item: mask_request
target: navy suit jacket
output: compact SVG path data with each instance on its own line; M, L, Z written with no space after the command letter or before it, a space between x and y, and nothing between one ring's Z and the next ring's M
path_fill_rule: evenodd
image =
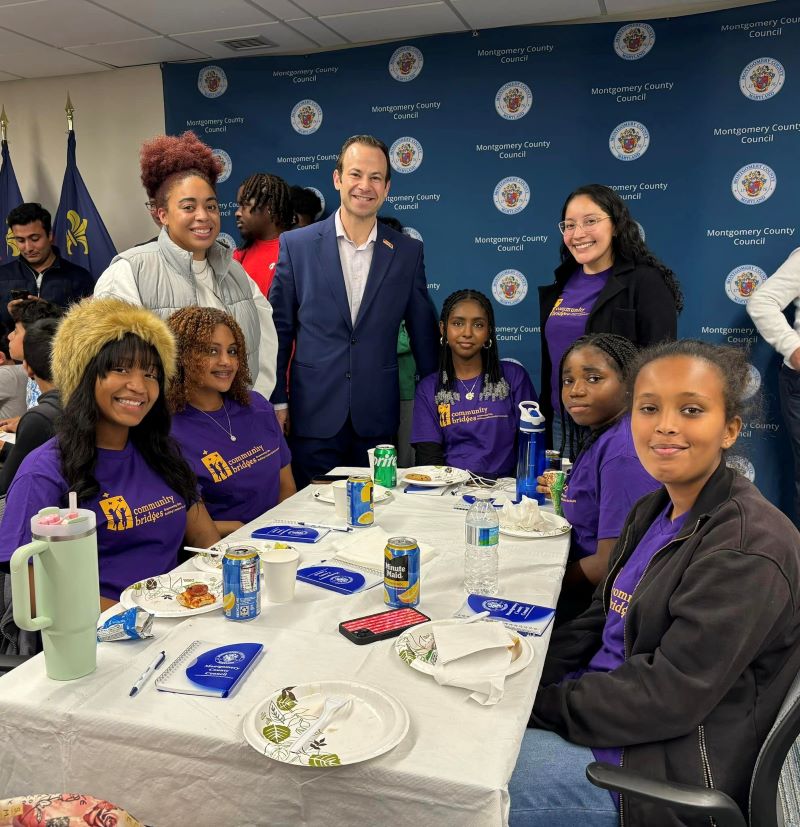
M436 313L428 295L422 244L379 223L371 266L357 320L352 323L336 236L334 215L324 221L281 234L279 258L269 296L278 337L277 385L271 399L274 404L287 401L284 378L295 342L297 347L291 364L289 398L292 433L301 437L329 438L338 433L350 413L355 431L361 437L384 437L395 434L399 420L399 397L397 339L401 320L405 320L420 377L437 370L439 333Z

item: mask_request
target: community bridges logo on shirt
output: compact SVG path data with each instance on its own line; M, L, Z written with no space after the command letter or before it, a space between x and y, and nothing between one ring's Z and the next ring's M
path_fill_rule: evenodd
M218 451L209 452L204 449L201 459L202 463L209 471L214 482L220 483L234 475L268 458L279 451L278 447L267 450L262 443L241 454L226 461Z
M454 425L477 422L493 418L505 418L507 414L501 414L491 413L488 407L485 406L463 410L453 411L450 403L439 403L437 407L440 427L445 428Z
M170 494L153 501L134 508L130 506L123 495L111 495L106 491L99 502L99 506L107 520L107 530L112 531L125 531L147 523L152 523L185 509L184 502Z

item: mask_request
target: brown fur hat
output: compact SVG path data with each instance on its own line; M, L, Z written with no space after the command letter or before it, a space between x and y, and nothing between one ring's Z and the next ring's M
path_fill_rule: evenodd
M154 347L160 357L163 367L165 383L169 382L175 371L176 348L174 338L166 323L151 311L114 298L87 298L72 307L61 322L54 340L52 354L52 371L54 384L60 392L62 404L66 404L80 382L87 367L107 343L122 339L125 334L132 333Z

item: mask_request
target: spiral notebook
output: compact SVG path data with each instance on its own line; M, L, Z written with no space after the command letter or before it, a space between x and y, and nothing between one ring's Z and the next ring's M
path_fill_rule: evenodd
M211 642L195 640L184 649L181 653L155 680L156 689L167 692L218 697L228 697L234 689L250 670L263 649L263 643L238 643L219 646Z

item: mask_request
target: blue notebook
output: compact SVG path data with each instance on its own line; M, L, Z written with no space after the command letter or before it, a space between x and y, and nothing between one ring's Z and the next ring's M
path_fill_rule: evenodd
M553 620L555 612L553 608L535 605L500 597L473 594L469 594L465 602L459 610L455 613L455 617L468 618L484 611L490 612L486 620L500 620L506 627L526 636L539 636L543 634Z
M156 689L167 692L227 698L237 685L252 667L263 648L262 643L240 643L218 646L213 643L195 640L155 679Z
M362 591L383 583L383 574L372 573L364 569L356 571L344 567L321 564L298 569L297 580L342 594L351 594Z

